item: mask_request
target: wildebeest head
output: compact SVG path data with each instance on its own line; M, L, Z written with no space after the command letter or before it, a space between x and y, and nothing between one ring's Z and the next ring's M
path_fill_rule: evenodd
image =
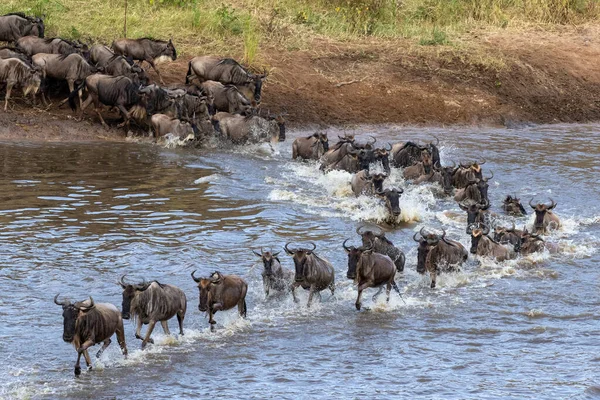
M68 301L59 302L58 300L59 293L54 298L55 303L63 308L63 319L64 325L63 336L63 340L68 343L72 342L75 336L76 322L81 313L85 313L93 309L95 305L91 296L88 301L78 302L74 304Z
M382 190L376 191L376 194L384 199L385 199L386 208L393 217L396 218L401 215L401 210L399 204L399 199L402 193L403 193L403 189L386 189Z
M429 154L430 153L431 154L432 162L434 165L440 163L440 157L439 150L437 146L439 145L439 138L436 136L433 137L436 139L435 145L432 141L428 145Z
M488 177L481 177L477 183L477 185L481 195L482 201L488 202L489 204L488 192L489 184L488 186L488 181L493 178L494 174L493 175L493 171L490 171L491 175Z
M440 240L439 236L433 233L426 233L423 227L421 230L413 235L413 240L419 244L417 251L417 272L421 274L425 273L426 269L426 259L429 252ZM419 238L416 236L418 235L422 236Z
M453 189L453 176L457 169L456 165L453 161L451 166L443 167L439 162L434 165L434 169L440 174L442 178L441 185L444 191L444 193L448 194L452 193Z
M274 119L276 121L279 128L279 134L278 139L280 142L285 141L286 137L285 120L281 114L276 116Z
M253 95L253 99L258 103L260 103L261 99L262 86L264 81L267 77L268 74L266 72L263 74L249 74L250 80L247 84L249 90Z
M348 256L348 262L347 279L356 279L356 273L357 265L359 261L363 254L371 254L373 251L373 244L370 242L368 246L354 247L355 246L347 247L346 242L351 239L346 239L343 243L343 249L347 252Z
M318 135L317 139L319 140L323 147L323 151L326 152L329 150L329 143L327 133L317 133Z
M388 174L390 173L390 166L389 155L392 149L392 145L388 143L388 148L377 148L373 150L372 155L372 162L381 162L382 165L385 172Z
M530 254L534 252L542 250L544 246L544 239L537 235L529 232L525 229L524 229L520 236L519 240L514 246L515 252L519 252L523 254Z
M489 232L489 226L482 224L477 223L470 226L468 230L470 231L471 239L471 243L470 254L476 254L478 245L480 240L482 236L487 236Z
M503 201L503 208L507 214L519 216L520 215L527 215L527 213L520 201L520 199L515 196L508 195Z
M494 233L493 238L495 242L502 243L507 243L512 242L511 237L513 234L516 238L515 228L516 229L514 222L512 224L512 228L510 228L499 226L494 226ZM519 237L519 240L515 240L515 242L521 241Z
M37 17L29 20L33 24L29 33L29 35L37 36L41 38L44 38L45 32L45 28L44 23L42 18Z
M533 197L529 202L530 207L534 210L535 214L534 229L537 232L544 232L544 219L548 211L549 211L555 208L557 204L554 200L550 199L551 203L550 206L542 203L538 203L537 205L532 205Z
M191 274L191 275L195 282L198 283L199 295L199 304L198 309L202 312L208 311L211 301L211 293L212 289L219 285L223 284L223 275L218 271L213 272L209 278L198 278L194 276L195 269Z
M170 60L174 61L177 59L177 55L175 47L170 38L169 40L162 49L158 58L162 59L167 58L172 59Z
M481 203L477 203L469 202L467 205L463 202L459 203L459 206L462 210L467 212L467 227L469 227L473 224L477 222L480 212L490 209L490 203L486 199ZM467 228L467 233L469 233L469 228Z
M302 281L304 278L304 273L305 265L308 259L308 256L312 255L317 246L311 242L309 243L314 247L311 249L306 249L302 248L296 249L291 249L288 247L290 243L288 242L284 247L285 252L293 257L293 259L295 266L295 281L298 282Z
M421 153L421 162L422 162L425 174L430 174L433 164L431 154L428 149L424 149Z
M129 319L131 312L131 302L135 297L137 292L142 292L146 290L151 284L144 281L140 284L129 284L124 281L125 275L123 275L119 281L119 285L123 288L122 299L122 319Z
M356 229L356 233L361 237L363 246L367 246L370 243L376 244L378 240L387 244L393 245L391 241L390 241L385 237L385 233L378 227L375 227L376 231L369 229L362 229L365 227L361 225Z
M264 252L262 248L260 253L253 251L254 254L261 258L261 259L263 263L265 273L268 277L273 275L273 268L272 270L274 260L279 261L278 256L281 252L273 253L269 251Z
M26 96L30 93L37 93L40 88L42 79L42 72L40 68L36 66L29 70L29 75L25 76L24 82L21 83L23 88L24 95Z

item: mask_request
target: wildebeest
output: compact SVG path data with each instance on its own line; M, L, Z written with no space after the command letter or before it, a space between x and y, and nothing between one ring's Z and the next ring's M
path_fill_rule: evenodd
M489 202L488 193L488 187L489 189L488 181L494 177L493 172L491 172L491 176L487 178L486 177L478 178L469 182L465 187L457 190L454 199L458 202L462 202L468 200L476 203L480 203Z
M32 36L43 38L44 36L44 24L42 18L28 16L22 13L10 13L0 17L0 41L15 42L22 37L31 35Z
M455 271L468 257L468 252L461 243L453 240L445 239L446 233L444 229L442 236L431 233L426 233L423 228L413 236L413 240L419 243L417 265L417 272L423 274L427 270L430 274L431 283L430 287L435 289L437 273ZM421 234L421 239L417 239L417 234Z
M213 318L214 314L218 311L223 311L231 309L237 305L239 315L246 318L247 308L245 299L247 291L247 284L243 279L235 275L222 275L219 271L215 271L209 278L196 278L193 271L191 275L194 281L198 283L199 295L199 305L198 307L201 312L208 312L209 316L209 323L211 326L211 331L216 323Z
M183 323L185 316L187 306L187 302L185 294L181 289L175 286L166 284L162 284L155 280L150 282L143 281L141 284L129 284L124 281L124 274L119 281L119 285L123 288L122 315L123 319L128 319L131 317L136 323L136 330L135 337L142 340L142 350L146 347L147 343L154 343L151 335L156 323L160 322L166 335L170 335L167 321L176 315L178 322L180 335L184 335L183 328ZM141 332L142 324L148 326L146 334L142 339Z
M144 61L150 64L157 74L161 83L165 84L156 65L169 60L175 61L177 58L176 50L171 40L168 41L156 40L149 38L141 38L139 39L121 39L113 41L112 48L115 54L121 55L126 57L130 57L134 60L139 60L141 65Z
M85 87L89 95L81 108L80 113L84 111L91 102L94 102L95 110L103 126L109 128L100 112L100 108L101 104L118 108L124 120L119 126L127 125L132 117L140 122L146 119L146 107L142 97L139 91L139 85L135 83L129 78L120 76L116 77L100 74L94 74L87 77L69 96L69 105L74 110L77 108L74 100L80 90Z
M254 254L261 258L264 267L261 274L263 282L263 286L265 293L265 297L269 297L270 290L281 292L289 290L293 279L293 272L282 267L278 256L280 252L274 253L270 251L265 251L261 248L260 252L253 251Z
M58 38L41 38L34 36L27 36L20 38L17 42L17 47L29 56L42 53L47 54L61 54L66 55L76 53L81 53L80 55L87 57L88 53L87 46L66 39Z
M459 163L459 166L456 170L453 175L453 184L455 188L460 189L464 188L471 182L482 178L482 170L481 165L485 164L486 160L481 160L481 161L468 164Z
M358 295L355 304L357 310L361 310L361 298L363 290L367 288L379 288L386 284L386 301L389 302L390 291L392 287L400 294L400 292L394 280L396 271L395 267L391 259L386 255L374 252L372 242L368 246L352 247L347 247L346 242L351 239L346 239L343 243L343 248L348 254L348 263L347 278L355 281L358 285ZM381 291L381 290L374 296L374 300Z
M506 244L510 243L514 246L519 245L521 241L521 236L523 233L523 231L516 229L514 221L511 228L499 226L494 227L494 240L501 244ZM476 223L478 222L484 224L489 223L486 221L474 221L471 223Z
M1 48L0 46L0 59L3 59L16 58L27 63L31 64L31 58L21 51L19 49L6 46L2 46Z
M415 180L414 183L418 184L426 182L437 183L440 185L446 195L451 195L454 189L452 182L453 176L456 170L455 163L451 166L443 167L438 164L434 166L429 175L423 175Z
M428 145L422 146L414 142L409 141L404 143L397 143L393 145L391 150L392 164L397 167L404 168L414 165L422 160L423 154L427 153L430 157L433 165L441 164L438 147L439 143L439 139L436 136L436 143L430 142Z
M491 238L488 235L490 229L488 225L480 224L473 224L469 229L471 236L471 244L470 253L475 254L480 256L491 257L499 261L503 261L514 258L514 251L502 245Z
M292 157L294 160L299 157L303 159L314 160L319 160L329 149L329 145L327 133L317 132L307 137L300 137L295 139L292 145Z
M196 77L200 83L207 81L217 81L223 84L233 84L243 93L246 98L253 99L260 104L262 86L267 74L255 74L250 72L233 59L227 58L222 59L214 56L200 56L192 59L189 63L186 79L186 83L190 83Z
M431 156L427 151L422 153L421 161L414 164L405 168L403 172L403 177L408 180L413 180L430 174L432 170L433 165Z
M54 303L62 307L63 311L64 328L63 333L63 340L68 343L72 343L77 351L78 355L74 371L76 376L81 374L80 362L81 355L83 354L89 370L91 368L91 360L87 349L92 346L99 343L103 343L102 348L98 352L96 356L98 358L106 348L110 345L111 341L110 337L116 333L118 342L124 355L127 356L127 350L124 331L123 320L119 311L114 305L106 303L100 303L96 304L91 297L85 301L77 302L73 304L68 301L58 302L58 293L54 298Z
M401 214L401 209L399 205L399 199L401 195L404 191L401 189L391 188L393 189L376 190L375 194L384 200L386 208L389 213L392 220L396 220Z
M354 144L355 139L353 135L346 135L342 137L338 135L339 140L334 146L325 152L325 153L321 158L321 170L330 169L330 165L331 166L339 162L347 155L352 153L356 153L356 151L353 144Z
M390 174L389 152L391 149L391 145L388 144L389 148L375 148L373 147L377 139L373 138L373 142L367 144L363 146L353 143L354 147L359 150L358 154L359 166L360 169L369 169L371 164L376 164L381 163L382 166L386 174Z
M521 232L518 243L516 243L514 248L516 252L525 255L543 251L547 247L544 239L537 235L529 232L526 229Z
M149 80L144 70L138 65L134 63L132 59L128 59L120 55L114 54L111 49L103 45L93 45L90 51L90 61L97 67L102 67L105 74L116 76L126 76L132 79L137 78L143 85L147 85Z
M490 203L487 201L481 203L469 202L459 202L458 205L462 210L467 212L467 224L466 233L469 233L469 226L475 223L489 223L490 215L488 211L490 207Z
M76 81L82 81L90 75L97 72L96 68L88 63L80 54L46 54L42 53L33 55L32 60L33 64L41 69L43 78L51 78L61 80L66 80L69 88L70 93L74 91ZM78 92L81 107L83 105L81 91ZM64 104L68 98L59 103Z
M387 238L382 230L377 227L377 233L371 229L364 230L362 225L356 229L356 233L361 237L363 247L371 243L375 252L386 255L394 262L397 272L401 272L404 270L405 260L405 254L398 248Z
M561 225L559 217L552 211L557 205L551 198L551 204L547 205L542 203L538 203L537 205L532 205L533 197L529 202L530 207L534 210L535 214L534 229L533 229L536 234L545 234L551 230L555 230L559 229Z
M31 92L33 100L35 104L35 95L39 89L41 84L41 73L37 68L33 67L21 60L16 58L11 58L7 59L0 59L0 83L6 83L6 89L4 109L6 112L12 88L18 85L22 88L24 96L27 96Z
M251 113L255 105L234 85L225 85L216 81L209 80L201 83L200 86L206 93L210 93L213 97L213 104L216 112L217 111L227 112L231 114L240 114L247 115Z
M218 121L218 129L223 137L229 140L235 144L248 143L257 143L266 141L275 142L285 140L285 121L282 116L277 116L272 119L268 119L255 115L247 116L218 112L212 117L213 121Z
M164 114L154 114L151 118L151 125L156 137L162 137L169 133L171 133L180 139L186 139L191 137L192 140L200 135L197 126L192 121L192 123L168 116Z
M380 173L369 174L368 170L363 170L355 174L354 174L351 180L351 187L353 192L355 196L366 195L373 195L377 192L383 191L383 182L388 177L384 174Z
M309 291L307 306L310 307L314 293L320 293L324 289L329 288L333 297L335 290L335 275L333 267L330 262L314 253L316 249L316 245L312 242L313 249L307 249L303 248L291 249L288 247L290 243L286 243L284 249L287 254L292 256L295 266L295 271L294 282L291 287L292 294L295 302L298 301L295 294L295 290L299 285L304 289Z
M508 195L503 201L502 208L508 215L519 216L527 215L527 213L520 201L520 199L515 196Z

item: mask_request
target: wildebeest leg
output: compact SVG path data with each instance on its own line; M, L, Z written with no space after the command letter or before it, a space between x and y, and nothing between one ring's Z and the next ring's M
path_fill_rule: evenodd
M433 268L431 268L430 273L431 280L431 284L430 286L431 288L435 288L436 286L436 279L437 271L435 267Z
M391 282L388 282L387 286L386 284L386 302L390 303L389 302L391 289L392 285Z
M84 110L92 103L93 99L91 95L91 93L86 100L85 100L80 108L78 119L81 119L83 115Z
M109 338L103 342L103 345L99 351L97 352L96 357L97 358L99 358L107 347L111 344L111 339Z
M152 320L151 319L148 325L148 326L146 335L142 342L142 348L143 350L146 346L148 342L154 344L153 338L152 340L150 337L151 335L156 323L156 321Z
M295 290L300 284L301 283L295 282L291 285L291 291L294 301L295 302L297 303L299 301L296 296L295 291Z
M238 302L238 311L240 316L244 318L246 318L247 307L246 306L245 297Z
M92 337L91 339L89 339L81 345L81 347L77 349L77 351L79 355L75 369L75 374L79 376L80 372L79 363L81 354L83 354L86 361L86 362L88 369L91 369L91 360L88 353L87 349L92 346L94 345L94 341ZM79 368L79 373L78 371Z
M11 91L13 86L13 83L7 83L5 99L4 111L7 111L8 99L9 101Z
M377 298L381 293L383 289L383 287L380 287L376 293L372 296L372 301L376 301Z
M72 93L74 90L74 81L70 80L67 81L69 89L69 93ZM63 100L58 104L58 107L60 107L68 101L68 98L67 98ZM80 109L82 105L81 95L81 91L79 91Z
M180 310L180 311L177 312L177 318L179 326L180 331L180 335L184 335L183 329L184 313L184 312Z
M117 340L124 356L127 357L128 351L126 346L124 328L122 321L121 321L118 326L116 330Z
M309 293L308 301L307 303L307 307L310 307L315 290L315 286L314 284L310 286Z
M124 119L124 121L120 124L118 126L119 128L129 124L129 113L125 107L121 104L120 103L117 107L121 113Z
M79 376L81 374L80 361L80 360L82 353L79 353L78 351L78 355L76 363L74 368L74 372L76 376Z
M392 281L391 284L395 291L400 295L401 295L401 294L397 285L395 281Z
M327 287L330 289L332 296L332 297L335 296L335 283L333 282Z
M92 368L91 358L90 357L87 348L83 353L84 359L85 359L88 370L91 370Z
M136 328L135 337L138 339L142 340L141 333L142 323L141 319L138 318L136 322Z
M165 84L163 79L162 78L162 77L154 62L154 60L150 59L145 59L147 60L143 60L148 62L157 74L158 77L161 83L162 84L164 85Z
M164 320L160 322L162 323L161 324L163 329L166 335L171 335L168 326L168 321Z
M360 310L361 306L361 302L360 301L362 294L363 290L367 288L372 286L372 282L371 281L367 281L369 282L364 283L358 287L358 296L355 305L357 310Z

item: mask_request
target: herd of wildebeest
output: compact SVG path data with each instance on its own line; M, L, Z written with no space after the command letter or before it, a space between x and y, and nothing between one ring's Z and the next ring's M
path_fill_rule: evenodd
M106 124L100 112L100 105L115 107L120 111L125 126L132 120L141 126L150 127L158 137L169 134L198 141L212 129L221 137L235 143L285 140L285 127L282 115L262 117L257 111L266 74L253 73L232 59L207 56L192 58L184 84L167 87L151 84L141 64L146 61L163 81L156 65L164 59L176 60L174 43L145 38L115 40L110 48L103 45L87 46L78 42L55 38L44 38L44 25L41 19L17 13L0 17L0 40L14 43L15 47L0 48L0 82L6 84L5 111L13 87L20 84L25 94L41 92L42 101L49 103L45 96L55 81L65 81L69 88L68 102L74 110L79 97L80 114L93 102L101 124ZM541 236L560 227L560 219L552 212L557 203L528 203L536 214L532 230L498 226L488 198L488 178L482 173L485 160L442 166L437 140L423 145L409 141L377 147L375 138L360 144L353 135L338 136L339 141L330 149L327 133L318 132L307 137L298 137L292 144L292 158L319 161L322 171L343 170L352 173L351 186L354 195L371 196L382 199L392 224L401 219L400 198L404 189L385 186L392 168L400 168L405 180L411 184L431 183L439 185L444 196L452 196L467 214L466 233L472 238L469 252L459 241L448 238L443 228L441 234L422 228L412 236L417 247L417 272L430 274L431 288L435 288L437 275L458 270L471 254L501 261L551 248ZM63 339L73 344L78 352L75 374L80 374L80 359L83 354L89 369L92 365L87 348L103 342L98 357L110 343L110 338L115 332L123 353L127 354L122 320L132 318L136 321L135 337L142 340L142 348L153 342L151 335L156 323L160 322L166 334L170 334L167 321L176 315L181 336L187 303L185 292L174 286L157 282L127 283L124 275L119 282L123 290L122 311L111 304L96 304L92 298L76 303L54 299L63 309L64 326ZM348 255L347 277L358 284L358 295L355 306L360 311L362 292L368 288L380 288L374 298L385 288L388 302L392 287L400 294L395 278L404 269L406 255L385 236L384 229L362 225L356 230L361 242L360 246L347 245L349 238L341 244ZM282 248L293 260L295 272L282 267L278 251L253 251L263 263L262 279L266 299L274 292L290 293L297 302L295 290L299 286L309 291L307 307L325 288L335 294L335 272L331 263L315 252L317 246L292 248L287 242ZM237 307L240 315L245 317L247 284L241 277L216 271L208 277L197 277L194 270L191 274L199 289L199 311L208 313L210 327L214 327L214 313ZM525 216L526 212L516 195L507 195L502 205L503 212L513 216ZM148 329L142 338L141 327L147 324ZM84 88L88 95L86 100L81 99Z

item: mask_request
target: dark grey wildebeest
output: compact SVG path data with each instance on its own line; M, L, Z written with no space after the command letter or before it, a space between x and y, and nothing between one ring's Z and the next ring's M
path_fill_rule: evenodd
M475 180L469 181L465 187L456 190L455 196L454 198L456 202L461 202L469 200L476 203L482 203L489 202L488 194L488 190L489 186L488 181L493 178L493 171L491 171L491 176L489 177L476 178Z
M526 230L525 230L521 232L518 243L514 247L515 251L523 255L531 254L536 252L540 252L547 248L546 242L545 242L543 238ZM551 247L548 248L551 251L556 250Z
M471 244L470 253L486 257L491 257L498 261L503 261L514 258L515 254L513 250L508 248L497 242L488 236L490 229L488 225L476 223L469 227L471 238Z
M530 207L534 210L535 214L534 229L533 229L535 234L547 234L551 230L556 230L560 228L561 224L560 219L552 210L556 207L557 203L550 199L551 203L550 205L539 203L535 205L533 203L533 197L529 202Z
M90 51L90 61L97 67L102 68L105 74L116 76L125 76L133 79L137 78L144 85L148 85L148 78L144 70L138 65L134 63L132 59L128 59L120 55L114 54L111 49L103 45L93 45Z
M261 258L263 265L263 270L261 274L263 282L263 286L265 293L265 297L269 297L270 290L281 292L289 290L293 280L294 275L292 271L283 268L278 257L279 252L273 253L270 251L265 251L261 248L260 252L253 251L254 254Z
M436 136L436 143L431 142L425 146L421 146L414 142L409 141L404 143L397 143L392 146L391 152L392 164L395 166L404 168L412 166L421 161L424 153L428 153L431 159L432 165L441 164L438 147L439 141Z
M80 375L81 371L80 364L80 358L83 353L88 369L92 369L91 360L88 352L88 348L99 343L103 343L102 347L96 355L97 359L102 353L111 343L111 336L116 333L118 342L124 355L127 356L127 350L122 316L118 309L112 304L104 303L100 303L96 304L91 297L85 301L77 302L73 304L68 301L58 302L58 293L54 298L54 303L62 307L63 311L64 328L63 333L63 340L68 343L72 343L77 351L78 355L74 371L76 375Z
M19 59L13 58L7 59L0 59L0 83L6 83L6 93L5 98L4 111L7 110L8 103L13 87L17 86L21 87L25 96L27 96L31 92L33 100L35 104L35 95L40 88L42 76L41 71L27 63Z
M15 42L22 37L31 35L32 36L43 38L44 36L44 24L42 18L28 16L22 13L11 13L1 16L0 17L0 41Z
M199 134L197 126L192 121L192 123L175 118L165 114L154 114L151 118L151 126L156 138L163 137L169 133L173 134L177 138L184 141L190 141L195 139Z
M517 229L513 221L511 228L499 226L494 226L494 240L501 244L505 244L509 243L514 246L518 246L521 242L521 238L524 233L524 231ZM486 223L486 221L477 221L474 223Z
M199 305L198 307L201 312L208 312L209 316L209 322L212 330L216 321L212 318L217 311L223 311L231 309L237 305L239 315L246 318L247 308L245 299L247 292L247 284L241 277L234 275L222 275L219 271L215 271L209 278L195 278L194 271L190 274L194 280L198 284L199 294Z
M295 266L294 284L293 282L291 289L294 301L298 301L295 294L295 290L299 285L304 289L309 291L307 307L310 307L315 292L319 294L323 290L329 288L333 297L335 290L335 275L333 267L330 262L314 253L316 249L316 245L312 242L313 249L307 249L303 248L291 249L288 247L290 243L286 243L284 249L287 254L292 256Z
M295 139L292 145L292 158L295 159L299 158L310 160L319 160L329 149L329 145L327 133L317 132L307 137L300 137Z
M138 121L145 121L147 115L144 100L140 93L139 84L126 77L114 77L109 75L99 74L94 74L87 77L69 96L69 105L74 111L76 108L75 98L81 89L86 88L89 95L80 110L80 115L93 102L97 114L103 126L109 128L100 112L101 104L118 108L124 120L119 126L127 125L132 118Z
M245 97L260 103L262 86L267 74L256 74L252 73L243 67L236 61L230 58L221 58L213 56L200 56L192 59L189 63L186 79L186 83L190 83L196 77L200 83L211 80L220 82L223 84L233 84L243 93Z
M399 205L399 200L401 195L404 191L401 189L391 188L393 189L376 190L375 194L383 200L386 208L389 214L389 218L388 219L391 223L395 223L401 214L401 209Z
M27 63L31 64L31 58L20 50L19 49L7 46L3 46L1 47L0 48L0 59L16 58L21 60Z
M200 86L206 93L210 93L213 98L213 104L216 112L220 111L232 114L240 114L247 115L251 113L255 105L234 85L225 85L216 81L209 80L201 83Z
M185 294L182 290L175 286L166 284L162 284L157 281L145 282L145 281L140 284L129 284L124 281L124 274L119 281L119 285L123 288L122 315L123 319L128 319L131 317L136 323L136 328L135 337L142 340L142 350L146 347L147 343L154 343L151 335L156 323L160 322L166 335L170 335L168 324L168 320L177 315L180 336L184 334L183 329L183 324L187 306L187 302ZM144 339L141 334L142 325L149 325Z
M80 43L60 38L41 38L34 36L21 37L17 42L17 47L30 56L41 53L48 54L68 54L79 53L83 56L88 55L87 46L80 44Z
M218 122L217 126L222 138L226 139L235 144L285 141L285 121L282 116L267 119L256 115L244 116L236 114L231 114L223 112L218 112L212 118L212 120Z
M156 65L168 61L175 61L177 58L176 50L171 40L167 41L156 40L149 38L141 38L139 39L121 39L113 41L112 48L115 54L121 55L126 57L130 57L134 60L138 60L142 63L145 61L150 64L157 74L161 83L165 84Z
M423 175L414 181L415 184L420 184L425 182L436 183L440 185L443 190L445 195L451 195L454 189L453 184L453 177L454 173L457 169L454 162L452 166L443 167L438 164L433 166L430 175Z
M442 236L432 233L426 233L422 227L420 231L414 234L413 238L419 245L417 255L417 272L423 274L428 271L430 275L431 282L430 287L435 288L437 280L437 275L442 272L449 272L456 271L461 264L468 259L468 253L464 246L457 241L446 239L446 233L444 229ZM420 234L421 238L416 237Z
M396 272L396 267L389 256L374 252L372 242L368 246L354 247L347 247L346 242L351 239L346 239L343 243L343 248L348 254L348 263L347 278L355 281L358 285L358 295L355 304L357 310L361 310L361 300L362 292L368 288L381 288L373 297L373 301L380 294L384 284L386 286L386 301L389 302L390 293L392 286L400 295L400 292L394 280Z
M507 195L503 201L502 208L508 215L519 216L523 216L528 214L520 201L520 199L515 196Z
M351 187L353 192L355 196L366 195L375 195L376 192L383 191L383 183L387 177L387 175L382 173L378 173L370 174L368 170L362 170L352 176L351 183Z
M453 175L453 184L455 188L460 189L465 188L471 182L482 178L483 174L481 166L486 163L485 159L478 162L468 163L459 163L459 166L456 170Z
M403 173L403 177L408 180L415 180L428 175L431 173L433 166L432 158L428 151L424 151L421 156L421 160L418 162L410 166L404 168Z
M469 228L472 224L477 223L482 223L489 224L490 222L491 216L489 212L490 205L489 201L484 201L481 203L476 203L471 201L469 202L459 202L458 205L462 210L467 212L467 224L466 233L469 233Z
M395 265L397 272L401 272L404 270L405 260L405 254L398 248L387 238L382 230L377 227L375 232L373 229L364 229L364 226L360 226L356 229L356 233L361 237L363 247L372 244L373 246L373 250L377 253L384 254L391 258Z
M65 80L68 85L70 93L74 91L76 81L83 82L88 76L97 72L97 68L88 63L80 54L48 54L43 53L32 55L32 63L41 69L43 78L51 78L59 80ZM82 106L82 93L78 91L80 106ZM63 104L68 101L68 98L59 103ZM44 98L46 96L42 94Z

